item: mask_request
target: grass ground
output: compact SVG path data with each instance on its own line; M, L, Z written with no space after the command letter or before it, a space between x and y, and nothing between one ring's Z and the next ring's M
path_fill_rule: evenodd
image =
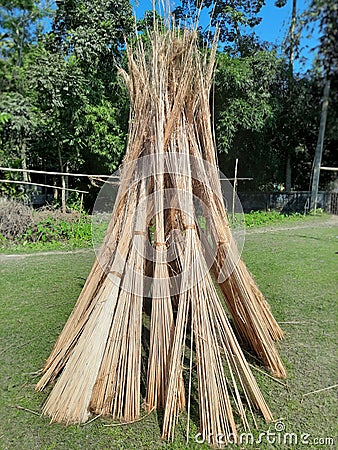
M273 449L322 449L337 448L337 388L303 396L313 391L337 384L336 326L337 322L337 284L338 236L337 222L325 219L296 226L253 230L247 233L243 257L269 302L276 317L282 324L285 334L280 350L288 370L288 378L283 386L255 369L254 373L276 419L281 419L277 426L258 420L259 432L276 432L275 427L286 428L279 434L261 437L261 443L241 445L246 448ZM38 378L34 373L43 365L74 304L94 260L93 250L85 249L80 252L0 256L0 449L17 450L82 449L86 450L151 449L161 448L172 449L207 449L207 445L191 442L187 447L184 443L184 423L179 425L175 442L169 445L160 440L159 419L155 413L132 425L114 426L107 420L98 419L84 426L50 425L48 419L37 415L49 392L37 393L33 389ZM197 426L192 425L192 436L198 432ZM285 438L285 433L295 434ZM336 447L332 443L331 438L335 439Z

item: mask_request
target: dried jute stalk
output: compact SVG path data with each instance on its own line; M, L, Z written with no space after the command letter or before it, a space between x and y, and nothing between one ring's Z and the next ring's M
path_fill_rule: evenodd
M56 382L43 408L43 413L50 416L53 422L80 423L87 421L91 414L106 416L129 422L139 420L142 401L149 411L163 409L163 438L172 440L180 411L186 408L188 413L188 436L192 396L198 394L200 429L213 445L223 445L216 439L220 433L226 441L236 434L238 421L246 431L257 409L268 422L272 416L248 364L237 338L245 342L274 376L285 377L286 373L274 343L284 335L275 320L266 301L242 261L231 233L217 174L217 168L210 116L209 96L213 78L217 41L209 48L199 49L197 31L180 29L172 25L162 30L154 18L154 27L145 42L139 34L132 45L127 46L128 71L121 71L129 91L131 103L128 146L121 174L121 182L113 213L103 245L77 302L46 363L37 389L42 390L51 380ZM204 214L208 214L206 231L201 228L200 222ZM236 330L235 334L227 314L231 314ZM204 206L196 207L196 199ZM197 382L198 392L193 391ZM221 292L216 291L217 282Z

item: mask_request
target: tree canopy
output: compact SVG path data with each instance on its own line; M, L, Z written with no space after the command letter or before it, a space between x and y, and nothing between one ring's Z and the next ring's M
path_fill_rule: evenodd
M129 116L129 100L123 84L119 79L117 67L125 63L125 39L132 39L135 23L129 0L108 1L88 0L39 1L35 0L0 0L0 165L5 166L66 172L73 171L110 173L117 169L122 160L126 146ZM329 165L337 164L335 150L338 144L337 116L338 112L337 84L338 60L338 8L335 0L311 0L308 10L296 24L297 44L300 35L319 30L319 44L315 51L315 65L304 74L290 74L290 47L279 48L267 42L261 42L255 32L255 27L261 20L260 13L265 1L229 0L215 1L181 0L174 11L176 20L194 20L201 9L210 15L212 27L200 28L201 42L210 40L218 25L221 43L217 56L217 68L212 95L213 118L221 170L231 177L235 158L240 158L239 176L254 177L253 181L242 185L242 189L263 190L272 189L285 183L286 168L289 163L293 173L291 188L308 190L320 114L323 78L328 76L332 79L323 163ZM147 14L137 27L146 34L151 15ZM323 186L330 182L330 173L322 176ZM290 2L277 1L277 7L290 6ZM84 180L73 180L77 187ZM0 184L0 193L7 189Z

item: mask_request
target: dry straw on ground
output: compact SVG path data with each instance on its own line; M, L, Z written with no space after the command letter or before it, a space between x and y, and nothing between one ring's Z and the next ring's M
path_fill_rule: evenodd
M199 50L197 32L171 26L161 31L156 20L146 42L140 36L127 48L128 72L121 71L129 90L131 102L129 141L121 176L121 184L112 217L104 243L74 309L47 360L42 377L37 386L41 391L50 381L57 380L42 411L54 421L70 423L87 421L92 413L111 416L124 421L134 421L139 417L142 400L142 361L147 360L144 403L148 410L163 409L163 438L173 439L179 411L186 408L190 419L194 380L198 380L198 400L201 432L211 437L211 444L217 444L216 437L219 432L226 437L237 433L238 421L246 431L257 409L268 422L272 416L238 342L238 336L276 377L285 377L286 373L273 341L282 339L282 332L273 317L269 307L240 258L230 230L218 177L210 175L210 166L218 174L210 116L209 97L214 73L216 41L212 48ZM155 255L154 261L144 256L149 245ZM224 302L236 328L235 334L224 307ZM200 225L200 216L207 216L205 230ZM196 198L201 200L202 210L196 210ZM148 164L138 164L145 156ZM223 298L216 289L217 279ZM171 240L174 231L180 238Z

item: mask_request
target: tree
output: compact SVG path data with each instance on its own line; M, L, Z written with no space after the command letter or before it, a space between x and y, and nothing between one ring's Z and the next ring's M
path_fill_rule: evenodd
M234 136L240 132L249 131L258 131L265 125L266 121L272 113L270 101L270 86L273 81L278 61L274 53L267 52L262 50L262 51L251 57L233 59L224 53L219 54L217 60L217 71L215 83L215 99L216 121L218 140L218 148L220 152L227 152L233 144Z
M317 202L317 197L319 185L320 169L323 151L326 124L327 120L328 106L329 101L331 80L336 74L338 70L338 6L335 0L312 0L309 9L306 14L306 26L311 29L318 24L321 34L317 51L317 63L322 69L324 84L320 122L317 144L314 158L312 183L311 192L311 208L316 210Z
M290 72L291 76L293 76L295 56L299 45L300 33L296 33L297 27L297 0L292 0L291 18L288 33L285 41L286 47L286 53L288 57ZM275 6L279 8L285 7L288 3L288 0L275 0Z
M225 44L225 50L230 53L239 54L243 54L255 41L255 37L253 33L248 33L248 29L250 30L260 23L261 19L258 15L261 9L264 4L264 0L222 0L218 1L212 0L182 0L180 6L175 9L174 13L177 19L191 20L194 21L198 16L199 9L202 8L209 10L211 28L219 27L220 35L220 41ZM211 39L213 33L209 30L202 32L206 39Z
M19 1L2 0L0 4L0 29L2 30L0 52L1 61L0 66L0 85L1 93L2 113L11 117L3 131L6 135L7 139L3 136L1 141L5 140L9 146L13 146L19 152L22 170L27 168L27 153L34 126L33 124L34 108L24 94L24 76L22 68L25 59L38 40L43 27L42 21L50 12L49 1L40 2L32 0L25 0ZM28 174L23 171L23 180L28 181ZM14 155L7 155L12 157L17 160Z
M117 65L121 56L120 47L124 39L123 34L130 31L131 26L129 2L96 1L92 2L86 1L78 2L68 1L62 3L56 13L51 33L46 37L45 48L37 57L34 80L41 80L34 89L39 95L37 102L42 106L47 126L43 134L53 130L54 150L61 172L82 170L88 173L99 171L115 171L125 149L127 119L122 114L125 109L125 99L121 94L121 89L117 79ZM63 184L68 181L65 177ZM46 103L43 99L50 99Z
M27 169L26 160L26 154L27 148L32 140L36 124L36 110L29 100L19 93L10 92L2 94L1 99L0 110L3 117L5 117L5 121L2 125L2 141L4 141L2 152L4 154L0 158L0 162L5 165L14 165L23 169ZM28 181L27 173L24 172L24 181Z
M289 110L293 107L293 103L296 101L295 92L294 65L295 57L299 44L300 34L296 33L297 19L297 0L292 0L292 8L290 25L287 36L285 41L286 45L286 52L288 60L289 71L288 72L288 83L289 95L288 93L289 100L285 105L286 109ZM287 146L285 151L286 155L285 174L285 187L287 192L291 192L292 182L292 162L296 146L289 146L293 143L289 141L289 145ZM285 7L289 0L276 0L275 5L279 8ZM295 135L296 132L294 123L291 119L289 123L290 135Z
M275 53L263 49L255 54L244 58L232 58L225 53L218 54L214 96L215 110L216 140L221 168L226 174L233 173L233 162L236 158L240 159L240 176L253 177L255 181L251 182L251 187L261 188L277 177L276 170L280 166L279 155L274 146L266 144L269 138L267 130L273 126L280 111L280 104L277 100L277 87L279 74L284 66L283 60L277 58ZM241 162L245 161L244 166Z
M25 54L33 43L36 43L40 36L43 28L43 19L50 15L51 11L50 6L51 2L48 0L43 1L25 0L0 0L0 29L2 30L1 43L1 54L2 58L10 58L13 67L20 68Z
M22 143L20 156L23 168L32 166L46 170L59 170L64 173L70 170L97 171L114 171L121 160L125 148L128 119L128 102L117 78L117 65L122 62L124 40L133 26L130 2L126 0L111 1L93 0L65 0L57 3L49 33L42 33L42 22L46 9L40 9L49 2L2 0L1 21L4 32L0 37L0 46L2 57L0 61L2 100L1 116L8 121L0 126L3 159L17 156L13 151L18 145L20 136ZM62 177L62 186L66 186L68 177Z
M117 79L117 64L121 62L121 46L124 42L125 36L132 30L133 23L129 1L125 0L116 1L86 0L79 1L67 0L59 4L53 23L52 31L46 41L46 47L50 55L60 55L69 69L68 76L78 83L70 89L61 88L63 103L58 113L63 124L67 129L63 133L71 135L71 139L62 139L62 154L66 153L63 159L68 160L66 147L78 156L77 165L83 164L85 155L90 161L90 155L94 153L102 160L106 161L105 170L115 170L125 147L126 122L125 117L121 117L120 111L125 111L125 99L121 98L121 89ZM66 109L68 117L63 116ZM57 79L52 85L57 85ZM71 73L76 73L75 78ZM56 102L55 107L59 107Z

